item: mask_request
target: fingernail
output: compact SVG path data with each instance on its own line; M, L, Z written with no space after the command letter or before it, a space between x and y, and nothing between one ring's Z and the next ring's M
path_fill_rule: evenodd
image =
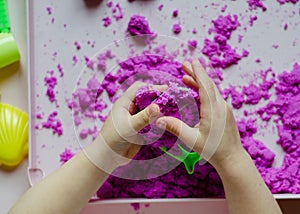
M157 120L157 125L159 128L164 129L166 125L166 122L162 119L158 121Z

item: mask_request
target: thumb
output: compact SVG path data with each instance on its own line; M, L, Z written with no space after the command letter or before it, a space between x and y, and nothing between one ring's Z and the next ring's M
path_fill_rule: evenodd
M159 117L161 118L157 119L156 124L159 128L164 129L175 135L189 147L192 149L193 149L195 144L198 137L198 133L196 129L192 128L188 125L182 121L174 117L166 116L164 117Z
M155 104L151 104L143 110L136 114L132 116L131 123L133 127L136 131L139 131L149 124L160 115L160 110L159 106Z

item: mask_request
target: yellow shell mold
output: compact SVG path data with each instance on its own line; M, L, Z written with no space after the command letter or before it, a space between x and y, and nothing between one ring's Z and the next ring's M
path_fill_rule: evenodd
M19 109L14 107L7 104L0 103L0 166L3 165L4 167L13 168L20 164L25 156L28 154L28 118L27 114L23 112Z

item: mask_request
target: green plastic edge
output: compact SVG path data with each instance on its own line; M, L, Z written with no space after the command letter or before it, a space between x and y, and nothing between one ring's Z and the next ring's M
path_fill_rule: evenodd
M194 172L195 164L201 160L201 157L195 152L189 152L184 149L181 145L178 145L179 149L181 150L181 154L177 156L167 151L167 147L163 146L162 148L161 146L161 150L170 156L177 160L181 162L185 165L186 170L188 173L189 174L193 174Z
M8 12L7 7L6 0L0 0L0 33L9 33L10 31L10 25L8 16Z

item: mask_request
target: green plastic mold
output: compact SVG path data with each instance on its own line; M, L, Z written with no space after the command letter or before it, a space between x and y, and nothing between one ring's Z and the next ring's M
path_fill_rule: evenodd
M201 157L195 152L189 152L182 147L182 146L178 144L179 150L180 148L181 154L179 155L175 155L167 151L167 147L161 147L161 150L170 156L183 163L189 175L194 173L195 164L199 162L201 159Z

